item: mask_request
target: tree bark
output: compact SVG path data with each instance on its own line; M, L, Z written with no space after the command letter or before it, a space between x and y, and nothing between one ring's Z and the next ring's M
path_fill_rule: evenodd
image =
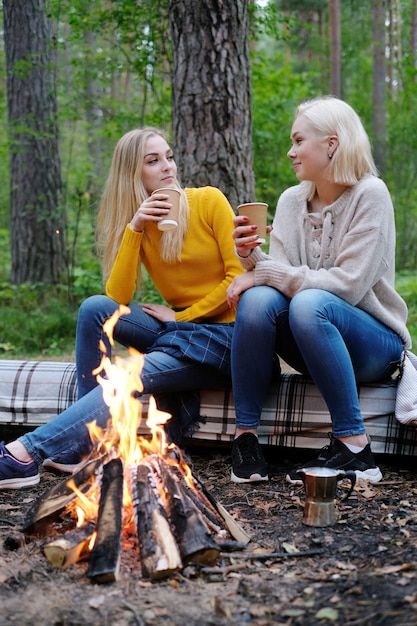
M181 178L185 186L197 186L212 185L221 189L235 209L238 204L255 200L255 190L253 168L251 104L251 85L248 36L249 21L247 0L185 0L169 0L169 14L174 56L174 68L172 81L174 145Z
M385 174L386 166L386 72L385 49L385 0L377 0L373 6L374 38L373 83L373 129L375 162L381 174Z
M330 89L331 93L339 98L342 97L341 61L341 11L340 0L329 0L329 25L330 47Z
M410 34L409 53L413 59L413 63L414 67L417 67L417 0L413 0L411 8L410 23Z
M11 240L12 256L11 283L37 282L56 283L66 267L64 215L60 205L61 183L61 173L58 142L55 63L52 46L53 42L52 22L47 16L47 0L3 0L7 76L7 95L10 143L11 227Z

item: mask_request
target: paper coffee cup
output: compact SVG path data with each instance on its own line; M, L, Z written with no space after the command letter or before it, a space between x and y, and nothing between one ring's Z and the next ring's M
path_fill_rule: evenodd
M238 216L247 216L250 220L244 225L256 225L257 229L256 234L258 235L258 239L261 243L265 243L266 239L267 216L268 204L259 202L255 202L251 203L240 204L237 208Z
M158 223L158 229L162 231L172 230L178 227L178 220L180 205L180 190L173 188L159 188L151 194L162 193L168 195L169 197L167 201L172 204L172 208L170 209L168 214Z

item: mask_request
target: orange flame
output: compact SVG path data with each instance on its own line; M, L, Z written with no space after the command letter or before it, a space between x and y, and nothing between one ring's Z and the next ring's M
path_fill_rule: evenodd
M96 451L121 458L126 466L138 464L148 454L161 454L172 464L178 465L178 461L169 458L169 451L176 449L176 457L180 459L181 470L190 486L194 487L191 475L191 469L183 462L181 453L175 445L168 442L163 425L170 419L171 415L157 409L155 399L150 395L146 423L151 437L138 437L138 431L142 416L142 407L141 396L143 388L141 377L144 359L142 354L129 347L129 358L115 358L114 363L106 356L104 342L100 347L103 353L100 365L93 373L97 375L97 379L103 390L103 398L109 409L111 418L105 430L97 426L96 422L87 425L93 446ZM113 330L120 316L131 312L127 306L121 306L103 326L111 345L114 345ZM86 513L84 508L85 496L73 486L82 503L80 507L84 512L84 517L89 517L90 513ZM130 495L125 483L125 507L130 508Z
M77 527L82 526L86 520L96 520L98 512L97 492L97 488L90 491L88 496L79 490L72 478L67 481L68 487L72 489L77 496L77 499L75 507L77 518Z

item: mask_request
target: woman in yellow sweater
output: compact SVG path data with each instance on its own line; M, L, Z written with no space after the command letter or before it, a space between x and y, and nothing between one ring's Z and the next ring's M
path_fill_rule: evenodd
M103 428L110 417L101 388L92 372L101 363L100 341L104 342L110 357L110 346L102 326L122 304L129 305L130 313L119 318L112 335L116 341L145 354L141 376L144 392L154 395L160 408L173 414L166 428L173 442L192 431L199 416L199 388L230 385L230 345L235 316L227 304L226 291L235 276L243 271L235 253L232 235L234 213L225 196L215 187L181 189L172 151L163 134L153 127L130 131L121 138L115 149L98 216L98 246L103 258L103 271L107 295L92 296L81 304L77 323L76 356L80 399L53 420L7 445L0 444L0 488L16 488L36 484L39 480L38 466L42 464L67 472L89 452L91 442L86 424L94 420ZM181 194L179 225L175 231L159 231L158 225L170 208L167 194L152 192L163 187L175 187ZM132 300L140 285L143 266L167 304L139 304Z
M92 373L101 361L100 340L104 341L110 356L110 345L102 330L103 324L121 304L129 305L131 313L121 317L114 330L114 340L125 346L134 348L143 353L149 352L158 338L160 347L164 345L162 338L167 332L193 330L188 326L181 326L184 321L211 325L234 323L234 311L227 306L226 289L234 277L243 271L236 256L232 236L234 214L226 198L218 189L211 187L182 189L177 179L177 169L171 149L162 133L154 127L131 131L122 137L116 146L98 217L98 246L103 258L103 272L107 296L94 296L87 299L80 307L77 326L76 357L80 398L97 385L96 378ZM161 187L173 187L181 191L179 224L177 230L159 231L158 224L170 209L166 194L151 194ZM157 289L167 304L139 304L132 301L141 283L142 266L146 269Z

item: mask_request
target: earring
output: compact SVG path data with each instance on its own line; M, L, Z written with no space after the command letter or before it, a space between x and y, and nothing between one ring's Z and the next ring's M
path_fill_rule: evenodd
M333 154L328 152L328 158L331 159L332 159L333 155Z

